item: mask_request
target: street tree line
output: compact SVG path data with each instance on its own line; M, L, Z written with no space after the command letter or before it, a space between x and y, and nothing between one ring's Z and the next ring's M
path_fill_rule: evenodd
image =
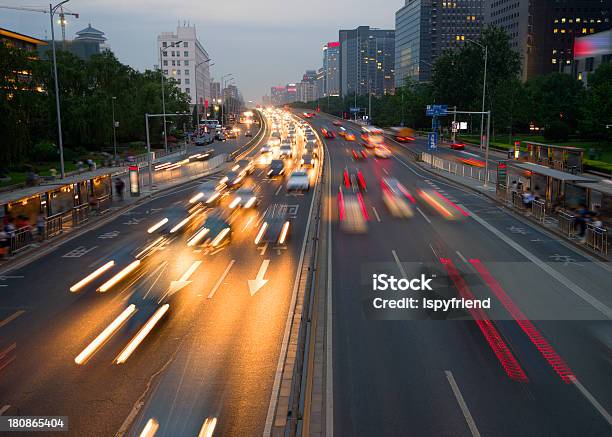
M85 61L69 52L58 50L57 61L63 137L67 159L91 151L98 151L113 144L112 105L114 95L115 118L119 123L116 133L118 143L125 143L145 140L144 113L161 113L161 71L148 71L140 72L119 62L112 52L105 51ZM23 163L57 159L58 139L51 51L47 51L44 59L36 59L23 50L0 43L0 130L2 137L0 152L1 167L16 167ZM189 97L180 91L173 79L165 81L166 112L189 111ZM151 119L152 142L160 142L163 122L159 119ZM183 122L191 120L188 115Z
M403 86L396 89L395 94L372 98L372 119L375 124L385 126L405 125L424 130L431 129L431 118L425 116L425 105L430 104L445 104L463 111L482 111L482 82L484 70L484 47L488 47L488 52L485 111L491 110L491 121L492 135L512 135L530 132L530 125L545 129L546 139L564 141L572 134L587 139L610 140L610 129L605 129L612 121L612 63L604 64L588 76L588 88L570 74L556 73L539 76L524 82L520 79L521 65L519 54L511 48L509 37L502 29L492 26L484 29L477 43L467 43L460 49L446 52L438 57L433 67L431 81L423 83L414 82L407 78ZM368 96L358 96L356 104L354 96L322 98L314 102L293 104L294 107L317 108L341 116L348 113L350 107L368 108ZM479 129L479 117L474 119L474 128Z

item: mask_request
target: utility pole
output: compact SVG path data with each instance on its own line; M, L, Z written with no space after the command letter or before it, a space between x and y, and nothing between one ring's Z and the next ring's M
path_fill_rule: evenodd
M488 186L488 177L489 159L489 155L490 133L490 126L491 116L491 112L490 110L486 112L487 116L487 134L486 139L485 162L485 174L484 187L487 188Z
M452 143L455 143L456 137L456 128L455 130L456 123L457 107L455 104L454 109L453 119L452 132Z
M111 99L112 107L113 130L113 134L114 154L114 158L116 161L118 157L117 152L116 131L115 110L115 105L114 105L116 98L114 95Z

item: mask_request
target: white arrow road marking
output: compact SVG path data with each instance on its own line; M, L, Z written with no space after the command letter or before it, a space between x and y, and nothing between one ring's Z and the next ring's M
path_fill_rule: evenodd
M167 293L168 297L172 295L183 288L191 283L189 279L202 263L202 261L194 261L192 264L177 281L172 281L169 289Z
M209 294L207 298L210 299L214 297L214 295L225 279L230 270L234 264L236 260L232 260L227 267Z
M262 263L258 272L257 276L255 280L248 280L248 284L251 296L255 295L269 280L264 279L265 274L269 265L270 261L269 259L265 259Z
M268 247L268 244L270 243L266 243L257 249L261 251L260 255L263 256L265 253Z

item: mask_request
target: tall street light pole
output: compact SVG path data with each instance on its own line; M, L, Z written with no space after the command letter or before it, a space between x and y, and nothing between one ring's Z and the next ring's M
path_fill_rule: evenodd
M234 73L229 73L227 74L222 76L221 79L221 101L222 99L221 106L221 118L220 122L221 126L223 126L224 120L224 116L225 110L224 112L225 100L225 78L230 78L233 74Z
M164 78L162 54L163 50L175 47L184 41L180 40L172 43L166 47L160 47L160 58L159 56L160 61L159 65L161 74L162 101L162 113L164 114L163 119L164 143L166 152L168 151L167 134L167 127L165 113L166 115L165 101Z
M117 160L117 152L116 131L115 110L115 102L116 98L114 95L111 100L112 105L112 109L113 129L113 134L114 154L114 159Z
M53 6L53 5L49 3L50 22L51 26L52 46L55 91L58 134L58 138L60 157L60 176L63 180L65 176L64 156L63 149L63 140L61 122L61 115L59 95L58 75L57 71L56 50L54 34L54 25L53 18L57 9L70 0L65 0Z
M197 125L199 125L200 121L199 116L199 108L198 87L198 80L197 71L198 67L202 65L211 61L211 58L209 58L196 64L194 68L195 86L196 101L195 105L197 121ZM206 109L205 111L204 116L205 120L207 118L206 113ZM214 65L214 63L209 65L209 67L213 65Z
M484 124L485 108L486 82L487 74L488 50L488 46L474 40L468 39L465 40L475 44L484 49L484 67L483 78L482 105L481 109L482 115L481 114L480 139L480 148L482 151L483 145ZM489 140L487 136L486 143L488 144Z

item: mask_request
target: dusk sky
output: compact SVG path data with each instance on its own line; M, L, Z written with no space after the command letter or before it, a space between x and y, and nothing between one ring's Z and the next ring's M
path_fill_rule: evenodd
M166 0L70 0L66 9L80 14L79 20L68 16L67 38L72 39L75 32L84 28L90 21L92 26L104 32L113 51L120 61L140 70L151 68L157 63L155 46L157 34L163 31L176 31L177 22L187 21L197 26L198 37L216 65L211 68L211 75L217 78L228 72L233 73L246 100L259 101L264 94L269 94L270 85L282 85L300 80L304 70L320 68L322 64L321 48L326 41L337 40L339 28L352 28L361 25L384 28L394 28L395 11L404 4L404 0L384 0L384 6L377 2L362 0L267 0L255 2L251 0L233 0L225 2L188 0L173 2ZM0 26L44 39L50 33L48 14L0 9ZM44 8L44 3L0 0L1 6L23 6ZM56 26L56 38L60 38L60 26Z

